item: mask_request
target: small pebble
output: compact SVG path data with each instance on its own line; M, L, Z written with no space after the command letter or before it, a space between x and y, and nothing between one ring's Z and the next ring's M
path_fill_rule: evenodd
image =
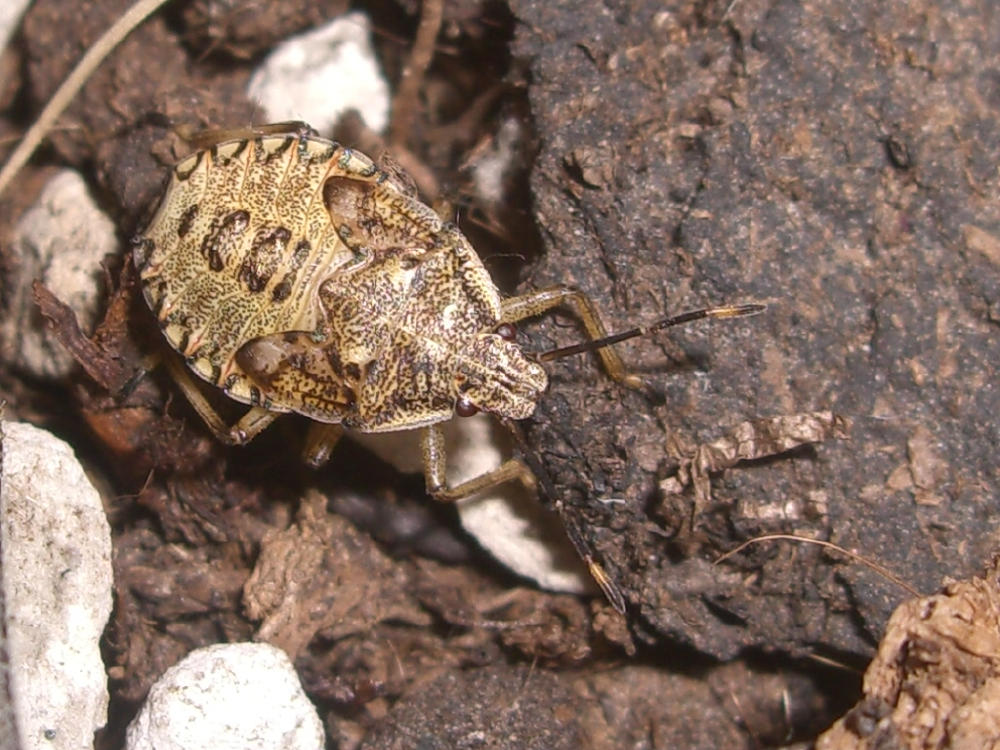
M72 750L93 746L95 730L105 725L108 704L107 681L98 643L112 608L111 535L102 502L67 443L30 424L3 422L2 487L0 491L0 571L9 663L0 667L8 669L21 750Z
M4 0L0 5L0 52L6 47L9 40L16 30L20 21L21 16L30 4L30 0Z
M248 96L263 108L268 122L305 121L322 134L329 134L343 112L356 109L370 129L381 132L388 123L390 103L389 86L381 71L371 43L370 22L364 13L353 12L344 15L321 27L288 39L273 50L254 73L248 86Z
M278 748L285 750L321 750L324 746L324 731L315 708L305 695L293 666L284 652L265 643L235 643L214 645L192 651L180 662L166 671L153 686L139 714L127 728L126 750L189 750L193 748L211 748L215 750L260 750Z
M8 313L0 324L0 342L4 359L40 378L55 379L65 377L75 365L75 360L57 340L43 321L32 296L32 283L37 278L60 300L72 308L82 329L88 334L95 324L100 304L103 299L101 263L105 256L120 253L113 223L95 204L82 177L74 170L63 170L52 177L43 188L34 206L23 215L15 229L9 255L16 263L4 283L10 294L7 304Z

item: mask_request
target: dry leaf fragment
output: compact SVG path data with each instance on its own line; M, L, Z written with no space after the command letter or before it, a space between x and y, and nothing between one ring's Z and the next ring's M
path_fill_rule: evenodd
M120 391L135 373L102 347L99 343L86 336L81 330L75 314L71 308L53 295L44 285L37 281L33 285L34 299L44 317L48 320L57 339L85 370L92 379L113 393ZM121 298L116 295L115 302Z
M388 617L427 624L430 619L410 600L404 573L367 538L361 534L348 522L326 512L326 497L311 491L304 499L295 525L264 540L256 568L244 587L244 604L249 618L263 621L256 635L257 639L282 648L293 660L319 630L333 627L335 638L366 629Z
M949 584L939 594L906 601L891 616L876 657L864 675L864 698L817 741L818 750L859 750L888 747L910 750L1000 747L1000 555L996 556L982 576Z
M665 497L681 494L689 486L694 486L695 510L708 504L711 496L710 474L729 468L741 461L758 459L779 454L808 443L821 442L830 438L845 438L850 425L849 420L830 411L820 411L790 415L782 415L740 423L727 434L711 442L694 447L681 447L674 443L667 450L680 460L680 465L675 475L661 482L660 487Z

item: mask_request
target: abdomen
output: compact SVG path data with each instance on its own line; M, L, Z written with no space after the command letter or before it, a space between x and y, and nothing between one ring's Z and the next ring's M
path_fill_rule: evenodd
M320 138L280 135L222 143L188 157L176 166L157 213L137 243L134 254L145 297L171 346L183 356L194 373L225 390L232 398L250 403L250 384L232 359L242 344L259 336L291 330L314 331L320 324L316 290L320 283L357 258L341 240L323 201L322 188L327 178L336 174L370 182L377 170L368 158Z

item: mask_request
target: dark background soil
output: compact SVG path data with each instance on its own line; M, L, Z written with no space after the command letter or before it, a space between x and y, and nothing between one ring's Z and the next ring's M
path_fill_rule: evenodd
M605 602L535 591L498 568L461 535L450 509L430 505L419 478L399 476L353 445L340 446L329 468L311 474L297 462L302 423L290 418L244 449L222 449L193 416L162 372L123 396L111 366L103 383L81 371L69 382L42 384L0 365L0 386L11 418L27 419L65 436L106 485L116 547L116 608L104 644L112 680L111 720L99 746L114 747L153 679L193 647L255 635L242 597L266 532L287 528L327 540L331 551L309 601L361 600L366 606L337 608L318 626L308 618L279 635L329 726L332 747L450 747L475 724L486 733L483 747L760 747L814 735L857 697L857 672L872 655L887 617L907 594L872 570L815 546L765 541L716 566L715 557L757 534L781 532L820 538L874 558L921 592L977 571L996 547L998 406L995 372L1000 316L1000 10L991 2L788 1L547 3L453 1L444 4L444 22L417 102L396 102L412 127L377 147L405 154L434 177L427 199L448 198L460 208L461 224L506 291L570 282L594 297L612 330L708 304L762 300L770 306L762 317L694 326L621 346L622 357L648 382L647 392L629 392L607 379L589 354L552 364L550 389L525 427L557 489L629 603L626 625ZM232 2L175 2L130 35L87 85L0 208L0 247L51 164L78 168L127 240L160 194L167 164L184 151L176 127L238 127L257 120L243 92L253 64L280 39L342 12L345 2L257 2L251 15ZM83 52L128 3L36 0L2 61L0 135L22 132ZM677 448L714 440L744 420L830 408L852 420L850 435L738 466L715 477L710 504L664 495L658 485L678 467ZM118 373L132 373L160 343L122 268L123 255L109 259L108 317L98 343ZM510 116L525 125L502 204L478 200L466 164ZM420 7L387 1L354 4L370 13L380 62L394 86L409 55ZM579 337L566 317L524 327L525 346L541 349Z

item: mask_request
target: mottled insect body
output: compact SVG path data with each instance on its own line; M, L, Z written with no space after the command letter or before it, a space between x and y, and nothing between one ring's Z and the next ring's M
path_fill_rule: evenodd
M365 155L311 135L290 133L224 142L188 157L176 166L158 212L136 244L135 257L146 299L170 344L183 356L190 369L237 400L275 412L294 411L315 420L372 432L420 427L451 418L458 402L518 419L528 416L546 383L545 371L496 331L503 319L502 301L484 266L463 235L415 198L406 184L379 169Z

